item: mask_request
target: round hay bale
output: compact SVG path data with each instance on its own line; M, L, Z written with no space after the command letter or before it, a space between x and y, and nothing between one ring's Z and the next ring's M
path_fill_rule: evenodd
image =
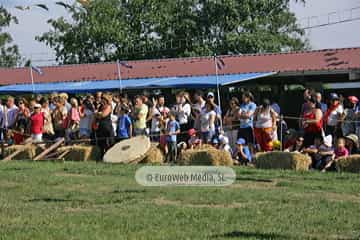
M103 158L104 162L111 163L138 163L144 159L151 146L151 143L149 138L145 136L136 137L126 140L122 141L116 144L110 149L106 152Z
M336 162L336 167L339 171L344 172L360 173L360 155L351 155L351 156L339 158Z
M308 170L312 162L310 157L306 155L298 153L281 152L275 151L273 152L261 153L257 153L255 161L255 164L256 168L265 169L286 169L303 171Z
M59 155L67 151L69 151L64 157L65 162L66 161L96 161L101 160L101 154L100 150L98 146L84 145L74 145L70 146L66 146L58 148L57 151Z
M18 150L22 149L23 150L12 159L14 160L32 160L32 159L43 151L43 149L36 145L29 145L25 147L23 146L25 145L11 145L13 146L6 147L4 153L4 155L5 157L17 151Z
M160 163L160 164L164 163L165 159L165 156L162 151L159 147L159 144L153 143L152 143L150 148L148 152L147 151L145 158L140 162L143 163Z
M218 150L212 147L212 150L211 148L201 149L187 150L182 153L180 157L179 162L181 165L203 165L224 166L231 166L233 165L233 161L231 156L230 153L226 152L227 151Z

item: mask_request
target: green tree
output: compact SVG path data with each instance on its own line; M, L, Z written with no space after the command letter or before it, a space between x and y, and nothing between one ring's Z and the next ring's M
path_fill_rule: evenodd
M290 0L106 0L93 0L87 5L75 4L67 8L72 19L66 21L63 17L49 20L52 30L36 38L40 41L44 42L56 51L57 60L61 63L86 63L104 61L113 61L119 59L139 59L224 54L255 53L305 49L306 41L303 36L305 32L298 26L296 17L289 9Z
M21 57L19 51L18 46L14 44L12 44L13 40L10 34L6 32L4 32L4 28L9 27L11 23L13 23L17 24L18 22L17 18L13 16L2 6L0 6L0 67L12 67L16 66L21 63Z

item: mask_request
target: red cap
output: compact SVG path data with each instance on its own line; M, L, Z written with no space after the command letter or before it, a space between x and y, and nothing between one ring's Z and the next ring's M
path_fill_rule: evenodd
M359 99L355 96L349 96L348 99L350 102L355 104L359 102Z
M192 135L196 134L196 130L193 128L188 130L188 135L190 136L194 136Z

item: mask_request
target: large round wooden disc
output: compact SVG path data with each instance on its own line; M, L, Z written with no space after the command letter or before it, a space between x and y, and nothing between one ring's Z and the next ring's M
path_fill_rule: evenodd
M116 144L110 149L106 153L103 158L104 162L111 163L136 163L140 161L145 157L151 146L151 143L149 138L145 136L138 136L140 137L135 137L128 140L121 141L121 142Z

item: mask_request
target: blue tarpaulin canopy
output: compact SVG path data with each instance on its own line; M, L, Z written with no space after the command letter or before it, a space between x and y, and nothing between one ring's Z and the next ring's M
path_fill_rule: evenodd
M77 82L38 83L34 83L34 89L35 93L64 92L73 93L102 91L106 90L125 89L161 88L211 88L216 87L217 82L216 75L210 75L208 76L182 77L154 78L135 79L117 80L85 81ZM223 86L269 76L276 74L275 72L269 72L267 73L251 73L241 74L219 75L219 86ZM19 84L15 85L9 85L0 87L0 93L29 93L33 92L33 88L32 84Z

